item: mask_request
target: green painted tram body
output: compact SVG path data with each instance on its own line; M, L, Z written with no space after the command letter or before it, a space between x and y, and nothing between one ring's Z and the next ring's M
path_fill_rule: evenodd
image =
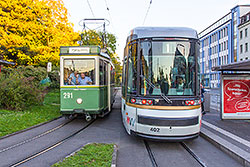
M107 97L107 87L95 87L93 88L61 88L60 94L61 93L60 99L61 101L61 113L64 114L84 113L89 112L87 113L94 114L99 114L100 111L105 111L108 107L107 98L102 97L104 96ZM82 98L83 102L81 104L77 104L76 102L77 98ZM69 97L71 98L67 98L67 95L71 96Z
M100 48L96 46L81 46L77 47L75 46L73 47L61 47L60 60L60 69L61 73L60 82L60 110L61 114L65 116L79 114L102 115L111 111L111 108L114 101L114 85L113 80L114 76L114 71L112 63L108 55L100 53ZM69 65L71 60L73 61L76 60L82 61L83 64L85 60L90 60L94 65L91 71L94 74L92 78L93 85L65 85L65 63L67 60ZM84 49L89 50L89 53L69 53L70 49L69 48L77 49L81 51L81 49L84 50ZM81 67L81 61L77 66L84 69L84 63ZM81 99L81 103L77 103L77 99ZM90 52L94 50L95 54ZM100 64L103 63L103 65Z

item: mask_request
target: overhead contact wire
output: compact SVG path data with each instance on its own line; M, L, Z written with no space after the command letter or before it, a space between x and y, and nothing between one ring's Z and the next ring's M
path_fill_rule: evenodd
M95 16L91 6L89 2L89 0L87 0L88 5L94 18L95 18Z
M108 12L111 24L115 32L116 35L116 30L114 24L113 25L113 20L110 12L110 8L108 6L107 0L104 0L106 5L106 8Z
M147 10L146 14L144 18L143 24L141 25L144 25L149 12L152 2L152 0L150 0L150 3Z

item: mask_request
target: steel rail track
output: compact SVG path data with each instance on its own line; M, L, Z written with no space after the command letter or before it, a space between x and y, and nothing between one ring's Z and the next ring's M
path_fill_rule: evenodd
M185 150L192 155L192 156L202 167L206 167L206 165L193 151L183 142L180 143Z
M146 140L142 140L144 141L144 144L146 148L149 155L149 157L153 167L158 167L158 165L156 161L153 153L147 141Z
M95 119L91 121L85 126L79 130L62 139L51 145L31 155L26 157L27 158L23 158L23 159L16 162L12 164L11 164L7 166L14 167L15 167L23 164L30 160L31 160L51 150L62 144L68 140L81 132L87 128L93 123L95 122Z
M66 125L73 121L75 119L72 119L55 127L44 132L33 137L22 141L13 145L7 147L0 150L0 153L2 153L9 150L17 147L32 141L37 139L48 134L53 132L60 128L61 128Z

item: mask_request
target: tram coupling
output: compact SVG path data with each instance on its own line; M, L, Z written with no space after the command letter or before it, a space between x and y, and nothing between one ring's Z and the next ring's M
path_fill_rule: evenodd
M92 118L90 114L88 113L86 113L85 116L86 121L91 121Z

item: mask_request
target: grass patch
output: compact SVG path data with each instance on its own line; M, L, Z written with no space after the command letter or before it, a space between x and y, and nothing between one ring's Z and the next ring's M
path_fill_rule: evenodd
M72 166L77 167L109 167L111 166L112 156L114 144L102 144L92 143L94 144L89 144L85 146L79 151L72 156L69 157L64 159L62 162L59 162L53 165L52 167L68 167Z
M34 125L51 120L59 116L60 116L60 107L59 102L60 104L60 99L59 94L60 94L59 90L52 90L46 95L44 100L43 105L37 106L32 106L27 109L28 110L22 111L18 111L0 110L0 136L3 136L17 131L22 130Z

